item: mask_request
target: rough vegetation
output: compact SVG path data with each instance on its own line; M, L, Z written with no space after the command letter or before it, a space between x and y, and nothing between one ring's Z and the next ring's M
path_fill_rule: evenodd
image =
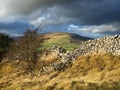
M78 57L73 64L69 65L65 70L60 72L58 71L53 72L48 74L44 74L40 76L34 76L32 77L26 74L20 74L23 72L21 66L25 65L25 63L19 63L18 68L19 66L19 69L12 65L16 63L10 62L6 64L7 63L2 64L4 65L2 69L0 70L2 74L0 78L0 86L1 90L41 90L119 90L120 86L120 64L120 56L116 56L109 54L104 53L106 54L101 54L82 56Z
M13 42L13 39L11 38L7 35L3 33L0 33L0 61L1 61L5 53L7 53L9 49L10 43Z
M120 45L120 36L118 35L101 38L93 40L86 41L82 41L89 39L84 37L79 41L80 40L76 41L78 37L73 39L68 39L67 38L72 36L76 37L72 34L72 35L68 34L64 34L67 36L62 36L63 33L57 33L53 34L52 32L51 36L47 34L38 38L33 41L31 41L31 38L23 39L28 43L23 45L29 46L29 42L31 47L32 44L34 46L28 50L32 50L31 53L33 50L33 53L29 55L27 53L28 58L24 58L21 59L19 58L12 60L7 59L2 61L0 64L0 90L119 90L120 88ZM51 47L49 46L41 47L37 45L36 40L40 40L38 39L42 37L43 37L45 41L41 44L43 45L47 44L46 45L50 43ZM26 47L22 47L22 48L23 49L18 48L18 52L20 50L17 55L21 54L21 51L28 53ZM66 48L65 45L67 45L75 43L76 42L77 42L76 46L74 47L70 47L71 49ZM33 66L31 70L30 62L28 62L28 59L33 63L34 63L34 68ZM34 57L34 53L39 52L41 53L37 53L37 59L30 58ZM33 30L29 32L33 33ZM50 40L50 37L54 38ZM58 42L59 39L62 42ZM25 34L24 38L27 35ZM34 43L36 44L32 43L31 42L36 42ZM75 42L70 41L73 40ZM18 44L20 45L22 46L22 44ZM35 64L33 61L35 60Z

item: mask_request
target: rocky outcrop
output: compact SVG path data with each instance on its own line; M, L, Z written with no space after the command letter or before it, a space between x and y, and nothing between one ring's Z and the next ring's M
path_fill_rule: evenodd
M48 67L44 67L43 66L42 71L48 72L57 71L65 70L63 69L68 66L70 63L74 62L75 59L79 56L86 55L94 53L95 55L95 53L104 52L110 53L114 55L120 55L120 35L116 35L114 36L107 36L103 38L100 38L96 39L83 42L81 42L79 47L72 51L68 51L65 49L61 47L57 46L54 45L53 47L49 49L50 52L54 52L57 57L60 60L58 61L53 63L49 66Z

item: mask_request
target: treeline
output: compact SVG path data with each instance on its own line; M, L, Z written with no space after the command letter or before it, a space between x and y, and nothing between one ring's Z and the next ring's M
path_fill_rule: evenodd
M8 53L10 46L10 42L11 44L14 40L14 39L10 37L6 34L2 33L0 33L0 62L4 56L5 53Z

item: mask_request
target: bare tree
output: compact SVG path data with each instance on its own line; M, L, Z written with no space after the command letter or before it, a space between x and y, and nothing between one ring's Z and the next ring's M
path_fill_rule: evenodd
M11 50L9 52L8 56L9 60L17 60L21 61L23 60L27 62L29 64L28 68L31 72L31 70L34 66L37 61L38 57L38 53L39 53L37 49L38 48L40 48L40 44L42 41L43 40L39 38L38 29L32 30L28 28L27 28L25 32L24 33L24 34L21 38L17 40L13 43L11 45Z

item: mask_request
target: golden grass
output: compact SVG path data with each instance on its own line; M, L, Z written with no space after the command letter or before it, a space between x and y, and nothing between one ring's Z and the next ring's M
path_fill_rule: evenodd
M27 75L19 75L15 73L11 73L9 76L8 74L0 78L0 90L119 90L120 88L120 56L116 56L109 54L104 53L102 54L98 53L100 54L98 54L83 56L78 57L77 59L72 65L65 69L65 71L61 72L54 72L49 74L45 74L39 77L31 77ZM9 70L7 72L11 71L11 67L14 70L11 65L7 64L5 64L9 66L3 66L2 71L2 73L5 73L5 69L3 69L4 67Z

